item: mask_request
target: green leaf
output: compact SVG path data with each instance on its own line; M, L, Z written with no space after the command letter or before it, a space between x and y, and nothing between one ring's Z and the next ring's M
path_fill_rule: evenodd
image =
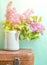
M38 22L41 22L42 21L42 17L40 15Z

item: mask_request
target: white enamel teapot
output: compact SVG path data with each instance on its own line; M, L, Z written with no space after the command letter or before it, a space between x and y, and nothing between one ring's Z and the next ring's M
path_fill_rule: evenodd
M19 48L19 32L15 30L11 30L13 31L10 31L6 33L5 34L5 49L10 50L18 50Z

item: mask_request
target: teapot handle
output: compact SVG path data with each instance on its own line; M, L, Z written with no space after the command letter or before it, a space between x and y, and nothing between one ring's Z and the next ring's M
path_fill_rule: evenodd
M19 38L19 32L16 32L15 35L15 39L18 40Z

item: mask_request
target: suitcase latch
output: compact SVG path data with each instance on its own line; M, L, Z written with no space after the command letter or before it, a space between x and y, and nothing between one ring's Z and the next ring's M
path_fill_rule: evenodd
M14 59L14 65L19 65L19 58L15 58L17 59Z

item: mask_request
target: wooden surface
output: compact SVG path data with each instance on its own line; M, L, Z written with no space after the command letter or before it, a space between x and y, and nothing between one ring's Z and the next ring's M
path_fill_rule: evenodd
M9 62L7 63L11 62L10 65L14 65L13 64L14 59L18 58L20 63L20 65L34 65L34 54L32 50L28 49L21 49L23 50L12 51L4 50L0 50L0 63L3 62L4 64L5 65L5 62Z

